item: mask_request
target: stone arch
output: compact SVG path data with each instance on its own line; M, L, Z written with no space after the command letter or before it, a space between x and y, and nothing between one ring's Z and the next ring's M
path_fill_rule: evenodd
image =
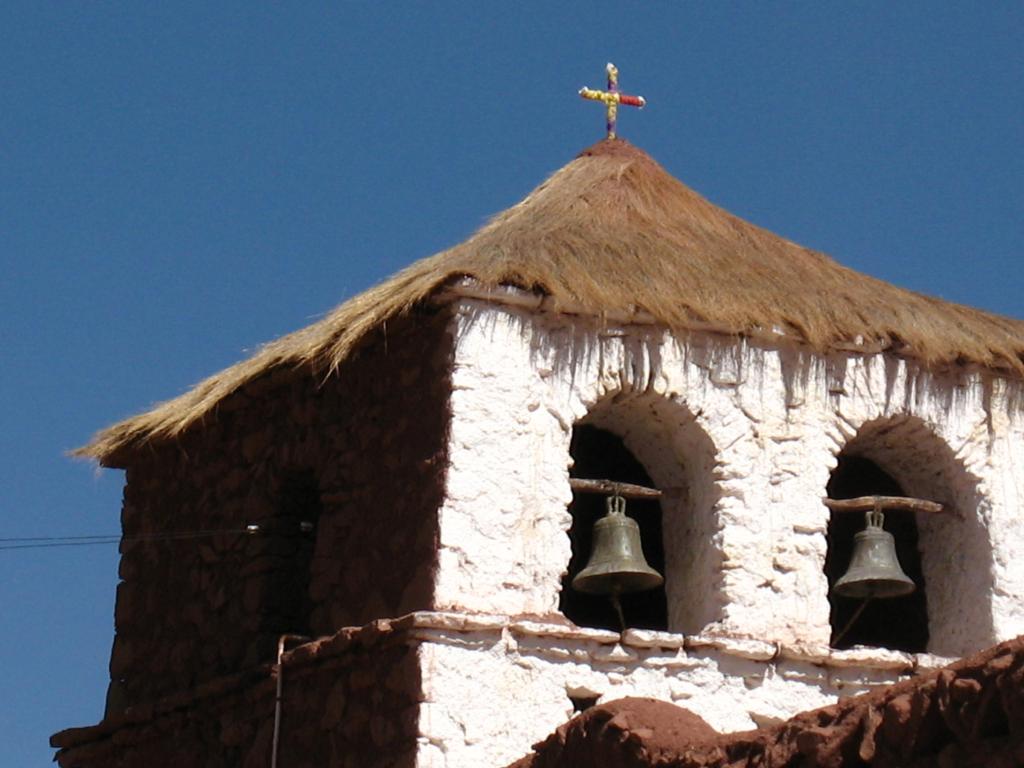
M709 436L686 405L649 391L620 392L599 399L574 426L592 426L617 436L663 494L660 502L668 631L693 635L720 619L724 601L717 519L715 513L718 492L713 473L716 462L716 449Z
M980 490L980 479L967 469L943 438L919 417L903 415L878 418L865 422L836 455L837 461L847 457L870 461L894 480L906 495L941 502L952 514L914 514L927 604L927 652L943 655L964 655L995 643L992 610L992 546L987 525L989 504Z

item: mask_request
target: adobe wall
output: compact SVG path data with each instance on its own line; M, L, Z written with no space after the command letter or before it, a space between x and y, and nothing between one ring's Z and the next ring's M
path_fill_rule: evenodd
M882 355L821 357L783 344L776 348L699 333L678 340L651 326L589 327L584 319L521 311L465 298L457 318L448 493L440 513L440 551L436 598L439 609L557 617L559 582L569 560L569 445L573 424L584 419L619 434L666 494L663 506L670 630L826 646L830 638L828 588L823 572L829 511L820 501L841 450L867 456L893 475L908 493L943 502L960 515L919 516L920 542L929 603L930 653L962 656L1024 631L1024 607L1013 597L1024 591L1024 522L1016 511L1024 489L1024 426L1008 405L1017 396L1009 383L977 374L933 376L907 361Z
M285 655L278 757L279 766L335 766L339 768L412 768L416 764L418 707L420 695L419 664L416 649L386 627L369 626L302 647ZM265 768L272 763L276 676L266 667L223 678L187 694L172 696L95 727L67 730L53 737L53 744L62 748L56 760L62 768L151 768L193 766L208 768Z
M286 631L323 636L338 629L431 606L437 517L444 481L451 342L447 314L420 314L374 335L341 372L323 381L304 372L278 371L248 385L225 401L213 416L180 443L137 456L128 469L122 518L125 536L183 531L230 530L223 536L151 542L123 542L116 610L116 635L111 661L110 713L194 686L203 681L272 659L278 635ZM312 478L320 506L319 529L305 540L293 532L282 539L274 531L296 522L278 519L291 478ZM295 628L295 591L307 592L287 569L299 546L311 549L307 620ZM253 522L263 528L256 536L237 532Z

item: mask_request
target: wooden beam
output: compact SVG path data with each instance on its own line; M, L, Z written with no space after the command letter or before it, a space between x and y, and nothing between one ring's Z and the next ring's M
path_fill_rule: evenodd
M823 502L832 512L862 512L874 509L877 503L883 510L897 510L926 513L949 513L954 511L938 502L908 497L882 496L866 496L841 500L825 498Z
M576 492L610 495L617 494L628 499L657 499L664 495L660 490L634 484L617 482L606 480L600 480L577 478L569 478L570 487Z

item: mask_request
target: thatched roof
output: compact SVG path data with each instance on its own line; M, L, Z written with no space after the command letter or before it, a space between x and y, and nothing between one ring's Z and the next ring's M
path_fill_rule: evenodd
M907 291L847 269L823 254L802 247L727 213L680 183L643 152L621 140L605 140L583 152L516 205L498 215L466 241L442 253L417 262L386 281L348 301L316 323L265 346L256 355L209 378L185 394L102 431L77 453L112 465L135 447L176 437L213 412L219 402L246 383L280 365L336 371L366 334L465 277L482 291L513 286L543 295L551 309L604 317L641 316L678 332L707 327L735 335L781 334L821 352L837 348L890 349L930 366L971 363L1003 372L1024 373L1024 323Z

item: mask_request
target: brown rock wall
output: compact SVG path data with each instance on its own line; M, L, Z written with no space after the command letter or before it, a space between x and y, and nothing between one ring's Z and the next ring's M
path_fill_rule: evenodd
M451 342L446 314L416 314L373 335L344 370L333 375L281 369L249 384L224 402L213 418L175 444L129 461L122 516L125 536L171 536L164 539L123 542L115 618L117 633L112 652L108 715L273 658L277 636L286 632L319 636L381 618L431 608L437 518L445 477ZM316 531L304 535L298 525L316 517ZM255 536L240 532L254 522L262 527ZM224 535L187 536L188 532L226 531Z

